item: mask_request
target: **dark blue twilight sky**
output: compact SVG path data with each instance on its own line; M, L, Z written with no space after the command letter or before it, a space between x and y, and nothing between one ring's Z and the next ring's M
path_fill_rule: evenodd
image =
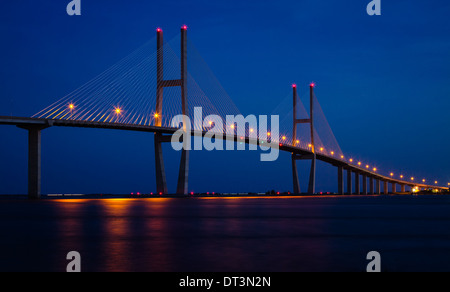
M289 92L289 86L295 81L304 88L313 80L318 84L316 93L342 150L348 155L377 166L380 170L439 181L443 184L450 182L449 136L450 75L450 2L442 0L382 0L382 16L372 18L365 13L368 0L333 1L329 0L226 1L206 0L162 1L82 0L82 17L69 17L66 13L67 0L52 1L18 0L0 3L0 115L30 116L88 81L153 37L157 26L163 27L168 37L177 35L181 24L188 24L190 38L241 111L254 114L271 112ZM153 145L153 136L148 134L86 129L52 128L43 132L43 193L122 193L155 191ZM292 183L289 154L283 154L277 162L261 163L257 152L196 152L192 154L190 188L194 191L238 192L275 190L291 190ZM25 131L3 125L0 129L0 193L26 193L27 139ZM336 190L336 170L319 162L318 190ZM166 165L170 191L175 189L179 154L166 149ZM308 170L302 164L301 170L304 174Z

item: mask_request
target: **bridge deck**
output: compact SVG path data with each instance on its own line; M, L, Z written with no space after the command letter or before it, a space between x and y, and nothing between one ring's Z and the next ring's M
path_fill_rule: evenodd
M24 128L36 126L46 127L50 127L54 126L59 127L90 128L120 130L167 134L172 135L179 129L173 128L150 126L135 125L115 123L106 123L66 120L54 120L33 118L11 117L0 116L0 125L11 125ZM345 169L362 175L366 175L371 178L394 184L430 189L447 190L448 188L404 181L385 176L339 159L318 153L316 153L316 158L321 161L328 163L334 166L341 167ZM275 145L282 151L288 152L301 155L311 155L314 154L310 151L290 145L280 145ZM231 136L225 135L223 139L229 139L238 142L243 142L237 135ZM245 137L245 143L250 144L258 144L260 140ZM193 129L192 134L196 136L203 136L208 132L204 131L194 131ZM266 144L269 147L274 144Z

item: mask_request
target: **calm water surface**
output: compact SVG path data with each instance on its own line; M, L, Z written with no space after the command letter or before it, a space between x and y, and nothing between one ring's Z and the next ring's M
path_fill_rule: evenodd
M78 251L82 256L82 271L168 271L189 272L230 271L234 272L311 271L365 271L367 263L366 256L369 251L381 252L383 271L450 271L450 196L405 196L391 197L375 197L235 198L158 199L48 199L35 202L24 200L0 200L0 271L65 271L67 263L66 256L69 251Z

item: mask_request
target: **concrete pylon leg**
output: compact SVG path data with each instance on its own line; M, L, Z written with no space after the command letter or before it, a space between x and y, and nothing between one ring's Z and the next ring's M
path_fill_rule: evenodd
M362 194L365 195L369 194L368 193L367 186L367 175L363 175L363 190Z
M355 173L355 193L356 195L360 195L361 194L360 185L360 177L359 173Z
M180 195L187 195L189 191L188 188L189 167L189 161L190 151L188 150L182 150L181 159L180 165L178 182L177 189L177 194Z
M375 194L374 187L374 179L375 178L371 177L369 179L369 188L370 186L369 194L373 195Z
M315 194L315 189L316 171L316 157L314 154L314 156L311 163L310 177L309 182L308 193L311 194Z
M338 194L340 195L344 195L344 168L340 166L338 168Z
M155 136L155 156L156 176L156 180L157 190L158 194L168 194L167 184L166 177L164 162L162 149L162 145L161 140L162 136L160 133L156 133Z
M392 193L396 193L397 191L397 184L396 183L392 183Z
M406 186L405 185L401 185L401 192L404 193L406 192Z
M295 158L295 154L292 154L292 164L293 182L293 193L296 194L300 194L301 192L300 186L299 179L298 175L297 162Z
M353 193L353 187L352 176L352 172L351 170L347 170L347 193L348 195L352 195Z
M28 153L28 199L39 199L41 195L41 128L28 128L28 144L29 148Z
M381 193L381 180L377 179L376 182L376 194L380 195Z
M389 194L389 185L388 181L384 181L384 193L385 195Z

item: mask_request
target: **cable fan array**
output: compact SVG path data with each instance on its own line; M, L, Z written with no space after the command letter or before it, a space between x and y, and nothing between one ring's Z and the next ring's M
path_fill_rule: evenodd
M32 117L59 120L68 120L107 123L115 123L146 126L154 126L160 118L162 127L173 127L171 119L181 113L181 87L170 87L164 88L163 103L163 109L161 113L156 113L157 73L158 67L157 60L156 39L153 39L87 83ZM233 133L238 136L247 137L264 141L268 141L290 145L307 150L311 150L311 138L309 125L298 125L297 137L292 137L293 129L293 115L291 95L282 102L271 115L278 115L283 118L280 122L280 136L272 135L272 130L269 126L265 131L258 130L258 125L247 125L243 132L233 125L226 125L227 116L237 116L241 113L215 76L192 42L188 38L188 76L187 84L189 117L191 118L192 128L198 129L199 124L203 131L215 131L219 134L228 134ZM314 95L315 152L339 158L343 155L317 99ZM178 45L179 35L166 43L162 47L164 75L164 80L176 80L180 78L180 71L181 65L179 52L172 48ZM309 116L301 101L298 105L297 118L309 119ZM219 116L224 124L216 127L216 122L207 118L212 115ZM199 117L194 115L195 107L201 107L203 114Z
M181 113L181 87L169 87L164 89L163 104L163 109L162 113L156 113L157 71L157 52L155 48L156 39L148 42L128 56L104 72L74 91L48 107L34 115L33 117L58 120L68 120L107 123L115 123L146 126L155 125L155 119L161 119L163 127L171 127L172 118ZM187 84L189 116L193 117L194 107L201 107L205 117L209 115L217 115L225 118L228 115L238 115L239 111L232 101L193 46L190 41L188 71L193 68L192 73L197 74L202 71L198 79L189 72ZM164 79L169 80L175 80L180 78L180 59L167 41L162 48L164 59Z

